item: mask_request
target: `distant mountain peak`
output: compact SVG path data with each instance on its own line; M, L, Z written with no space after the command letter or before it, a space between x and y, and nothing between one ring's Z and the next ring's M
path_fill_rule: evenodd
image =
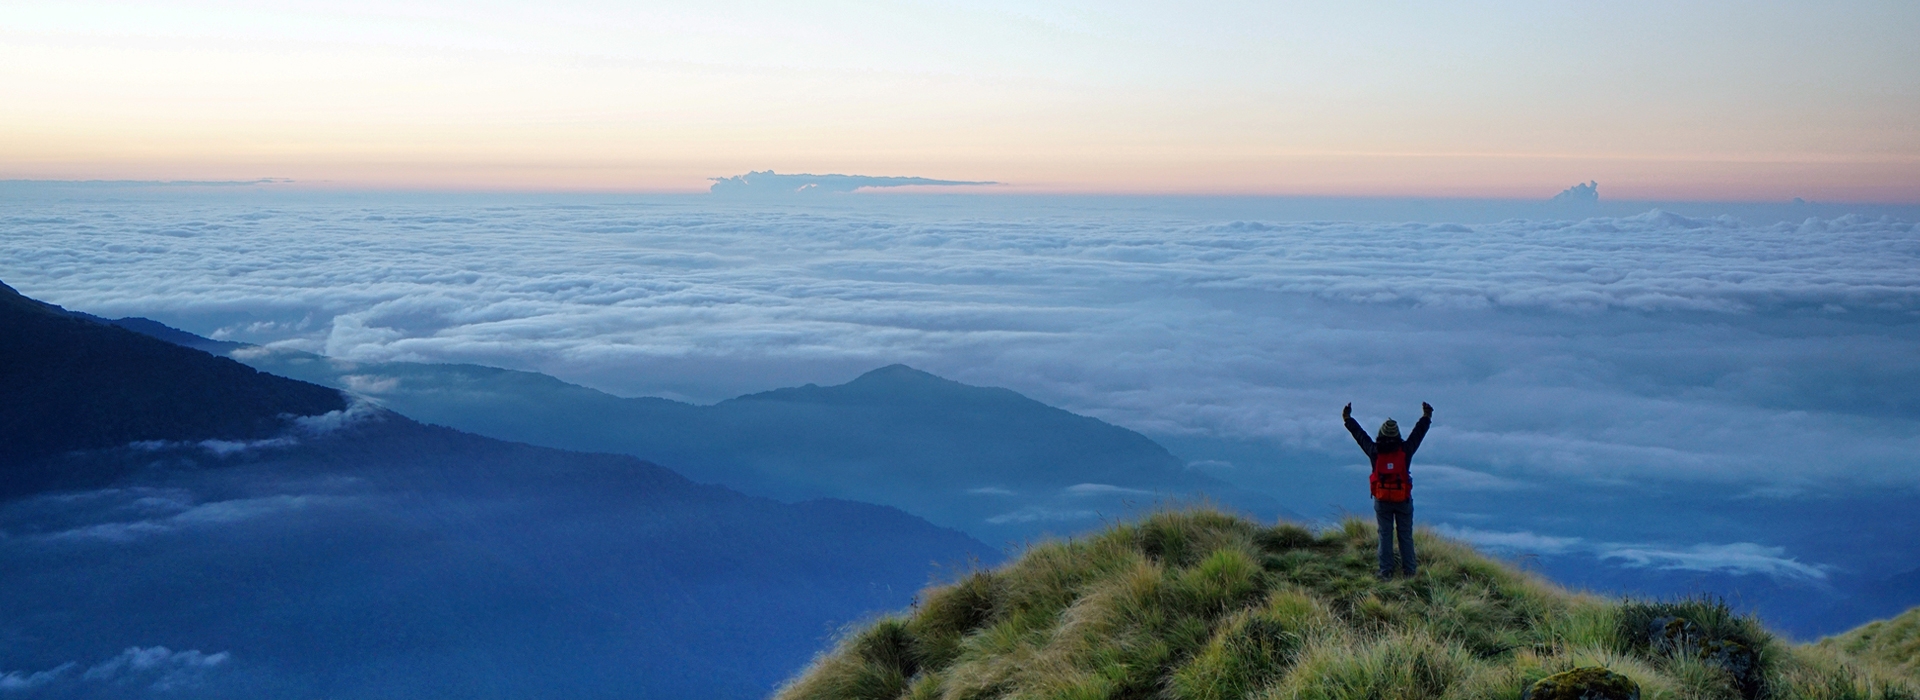
M896 363L869 371L852 380L849 384L890 382L935 382L951 384L959 383L904 364Z

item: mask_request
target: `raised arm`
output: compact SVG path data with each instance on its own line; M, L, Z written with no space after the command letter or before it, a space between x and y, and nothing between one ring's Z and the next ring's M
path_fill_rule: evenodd
M1410 457L1416 452L1430 427L1433 410L1430 404L1422 402L1423 414L1405 441L1405 451Z
M1373 440L1359 424L1351 416L1351 404L1349 403L1342 409L1342 416L1345 425L1365 454L1371 459L1375 457L1375 448Z

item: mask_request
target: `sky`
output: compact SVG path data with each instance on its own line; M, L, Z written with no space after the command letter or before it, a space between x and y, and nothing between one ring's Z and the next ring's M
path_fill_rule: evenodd
M761 170L994 181L991 192L1226 194L1546 198L1572 183L1599 180L1603 197L1633 200L1920 202L1920 4L1898 0L1847 2L1721 2L1215 3L1207 6L1076 2L554 2L10 2L0 5L0 179L293 179L302 188L658 192L702 192L713 178Z

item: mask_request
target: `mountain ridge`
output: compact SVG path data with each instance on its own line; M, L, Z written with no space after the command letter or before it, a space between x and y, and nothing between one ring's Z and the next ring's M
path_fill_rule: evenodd
M655 397L619 397L542 374L475 365L345 361L296 351L249 346L227 354L260 370L360 393L409 417L497 438L564 449L628 454L672 466L693 478L784 500L831 497L892 505L990 542L1015 543L1096 526L1101 517L1119 517L1159 502L1208 500L1264 517L1298 517L1267 494L1242 490L1196 470L1143 434L1042 403L1006 388L970 386L900 364L878 367L840 385L776 388L701 406Z
M66 449L100 448L140 441L194 439L254 440L268 438L287 428L288 417L318 415L347 408L346 399L336 390L264 373L228 358L217 357L94 320L26 297L0 282L0 325L10 330L0 337L0 394L8 400L0 404L0 465L44 458ZM0 489L2 494L27 487L18 478ZM34 479L59 481L59 474L39 474ZM155 366L169 367L167 372L146 371Z
M998 559L996 549L893 507L841 500L779 501L701 482L633 456L566 451L468 434L343 397L340 391L275 375L0 291L0 386L60 387L62 404L41 394L7 393L0 438L12 442L37 425L70 426L86 414L63 407L111 406L134 418L164 411L160 430L127 434L73 429L42 431L38 451L16 451L0 461L0 679L0 689L42 697L342 698L435 697L677 697L758 698L810 658L833 628L899 605L942 568ZM221 396L277 396L285 389L331 399L318 414L284 402L220 402ZM249 429L235 432L209 413Z

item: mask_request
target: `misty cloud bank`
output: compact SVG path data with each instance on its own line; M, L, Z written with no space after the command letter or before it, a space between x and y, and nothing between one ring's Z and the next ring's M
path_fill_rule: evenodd
M1599 485L1712 483L1732 494L1782 497L1855 484L1906 490L1920 485L1920 364L1920 234L1911 220L1849 216L1765 225L1652 211L1629 217L1458 224L1223 220L1120 203L943 204L904 200L872 206L761 208L687 197L590 204L498 204L428 198L243 200L186 197L148 201L28 201L0 221L9 241L0 276L36 297L105 316L144 315L222 339L274 343L354 361L466 362L540 371L617 393L709 401L780 386L838 382L896 361L972 384L1002 387L1160 437L1254 441L1293 463L1357 464L1333 414L1349 400L1364 419L1410 418L1421 399L1438 405L1444 437L1422 454L1456 471L1431 475L1457 491L1510 492L1549 477ZM1223 478L1254 484L1266 466L1177 450Z
M851 193L863 189L915 186L971 186L1000 184L987 181L964 181L942 180L917 177L881 177L858 175L826 174L792 174L782 175L769 170L728 177L708 178L715 183L710 188L710 194L728 197L755 198L779 198Z

